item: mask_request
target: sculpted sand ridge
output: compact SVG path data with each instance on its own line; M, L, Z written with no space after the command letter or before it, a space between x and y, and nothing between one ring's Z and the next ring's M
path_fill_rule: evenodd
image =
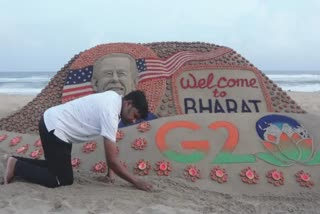
M119 157L129 170L140 176L170 176L182 178L194 183L195 186L204 186L223 192L253 193L274 192L294 192L309 191L318 192L320 187L319 173L316 167L320 164L319 143L320 136L316 128L320 126L318 116L307 113L283 91L243 57L230 48L206 43L163 42L147 44L117 43L99 45L76 55L56 74L40 94L20 110L0 120L0 147L5 150L36 158L44 158L37 131L38 120L47 108L90 94L108 90L114 90L121 94L138 88L145 92L149 101L150 118L159 118L119 129L118 138ZM72 162L76 170L105 174L106 164L104 159L101 138L95 141L74 145ZM112 67L118 68L115 72Z

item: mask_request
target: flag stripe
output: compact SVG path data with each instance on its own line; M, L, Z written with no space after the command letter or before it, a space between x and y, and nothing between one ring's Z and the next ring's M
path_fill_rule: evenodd
M86 92L92 92L93 90L91 86L90 88L82 89L77 89L73 91L69 92L63 94L63 98L65 96L69 96L75 94Z
M67 77L66 77L64 86L62 92L62 102L66 102L77 98L85 95L92 94L93 90L91 82L92 74L93 70L93 66L89 66L84 68L74 70L70 70Z
M164 60L158 59L145 59L144 61L145 67L141 65L141 69L139 75L139 81L140 81L151 78L162 77L169 77L186 63L186 62L196 60L202 60L213 59L221 56L232 51L232 49L226 48L220 48L220 49L209 52L203 53L199 52L195 52L185 51L179 52Z
M85 83L83 84L78 84L77 87L72 86L74 87L72 87L68 86L70 87L66 86L64 87L63 92L64 93L72 92L77 90L81 90L85 89L92 88L92 87L91 83Z
M177 52L179 53L175 54L172 56L164 60L160 59L148 59L148 63L149 62L160 64L168 64L175 60L184 56L193 56L194 54L194 53L186 51L181 51L183 52Z
M87 91L79 93L72 94L68 95L62 97L63 100L70 100L72 97L72 99L81 97L87 95L91 94L93 93L92 89L91 91Z
M157 62L153 60L147 60L147 62L151 65L156 65L162 67L170 67L171 65L176 63L176 61L184 59L189 57L193 57L193 55L189 54L183 54L185 55L180 55L180 56L173 59L164 63L163 62L159 63L161 62Z
M176 61L172 63L168 66L164 68L167 71L173 69L177 67L181 67L179 66L184 64L184 63L193 59L191 56L186 56L180 59L177 59ZM151 69L149 70L157 69L159 68L155 65L151 65L149 68ZM149 62L147 62L148 67L149 66Z
M185 63L185 62L190 60L191 58L192 60L192 56L184 56L180 58L179 58L174 61L173 61L169 64L165 65L161 65L154 63L150 63L149 61L146 63L149 69L148 70L156 69L160 70L164 70L166 71L172 69L172 67L176 67L178 63L179 64L181 63L179 62Z

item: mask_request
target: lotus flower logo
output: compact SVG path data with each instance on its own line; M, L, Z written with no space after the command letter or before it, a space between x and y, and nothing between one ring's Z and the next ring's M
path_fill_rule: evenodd
M260 153L256 154L257 157L271 164L279 166L289 166L293 164L298 163L308 165L314 165L320 163L319 159L314 157L316 156L314 147L313 140L309 135L306 129L293 119L289 117L281 115L269 115L264 117L257 121L256 125L256 129L258 134L263 141L261 142L270 153Z

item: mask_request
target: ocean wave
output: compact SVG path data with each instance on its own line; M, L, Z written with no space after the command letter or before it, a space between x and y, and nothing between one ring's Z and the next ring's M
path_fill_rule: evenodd
M0 93L12 94L35 95L41 92L42 89L47 85L50 80L54 75L54 73L50 72L0 72Z
M39 94L42 90L42 88L0 88L0 93L9 94L26 95L35 95Z
M0 79L0 83L26 83L30 82L28 83L43 82L48 82L50 79L50 77L45 77L35 76L33 77L26 77L22 78L16 77L15 78L11 77L12 78L8 77L1 77Z
M269 74L268 77L281 88L284 90L291 91L307 92L311 92L320 91L320 75L316 74L292 74L294 75L286 74Z
M296 81L298 82L302 81L306 82L311 81L315 81L320 82L320 75L314 74L298 74L294 75L282 74L268 74L270 75L266 75L272 80L277 81L284 81L282 82L288 81L292 82Z
M5 83L0 82L0 88L4 88L2 89L9 88L42 88L46 86L48 82L49 81L45 81L41 82L3 82Z
M290 85L286 84L288 85L279 85L283 90L287 91L291 91L306 92L313 92L320 91L320 84L318 85L312 85L308 84L304 85Z

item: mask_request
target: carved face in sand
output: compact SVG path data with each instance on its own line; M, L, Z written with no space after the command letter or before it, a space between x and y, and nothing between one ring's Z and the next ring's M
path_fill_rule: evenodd
M96 92L101 92L109 90L112 90L116 92L121 95L124 95L135 89L136 83L137 69L135 61L130 55L124 54L118 53L120 54L112 54L104 56L97 60L94 65L93 68L92 84L93 88Z

